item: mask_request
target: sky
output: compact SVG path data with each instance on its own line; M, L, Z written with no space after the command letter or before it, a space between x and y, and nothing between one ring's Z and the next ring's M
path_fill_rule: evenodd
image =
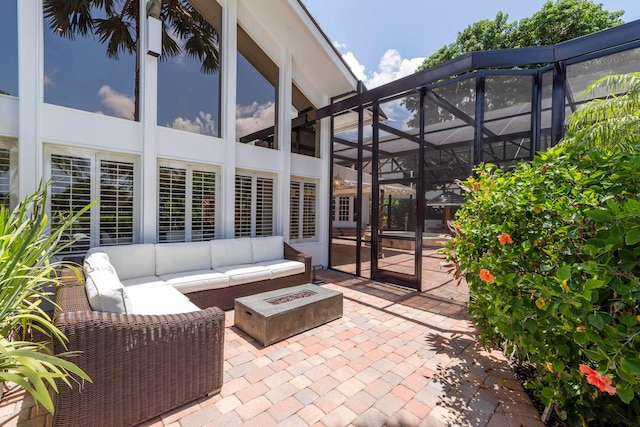
M499 11L508 14L510 22L529 17L542 8L546 0L449 0L445 1L423 0L321 0L302 0L305 5L357 76L369 89L413 73L423 60L445 45L454 42L459 32L469 25L483 19L493 19ZM640 19L640 0L601 0L605 10L612 11L624 10L623 21L628 22Z

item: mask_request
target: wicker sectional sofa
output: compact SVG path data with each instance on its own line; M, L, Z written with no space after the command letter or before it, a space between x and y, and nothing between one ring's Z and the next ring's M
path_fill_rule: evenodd
M96 248L88 252L80 272L85 280L80 282L69 270L63 272L66 284L57 288L55 323L68 338L68 350L82 352L70 359L88 373L94 383L73 384L73 388L59 385L53 421L54 427L83 425L120 426L135 425L191 401L220 391L223 377L224 323L224 310L232 309L234 298L311 282L311 256L300 253L277 237L216 240L206 242L159 244L144 244ZM55 344L55 352L66 351L60 344ZM98 291L97 301L93 286L107 288Z

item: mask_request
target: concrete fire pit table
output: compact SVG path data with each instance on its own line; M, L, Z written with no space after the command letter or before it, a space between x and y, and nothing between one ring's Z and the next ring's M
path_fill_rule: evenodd
M341 317L343 313L343 294L339 292L316 285L306 284L235 299L234 307L234 325L252 337L265 346L269 345Z

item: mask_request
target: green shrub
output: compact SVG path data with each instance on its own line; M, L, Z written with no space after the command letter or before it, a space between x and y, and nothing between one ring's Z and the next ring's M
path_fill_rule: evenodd
M88 206L65 218L60 218L58 229L50 229L49 219L46 213L46 203L49 184L41 184L34 193L28 196L11 211L0 205L0 387L4 381L11 381L31 394L37 404L42 404L47 411L54 412L52 394L57 392L56 378L62 384L71 385L71 380L92 381L80 368L70 361L63 359L68 353L52 355L51 340L58 340L64 344L67 338L54 324L49 314L42 307L42 301L51 302L51 293L45 288L62 284L56 269L63 264L52 261L56 255L73 243L66 234L72 224L93 205ZM26 340L26 333L33 329L49 339L41 342Z
M640 425L640 237L640 145L628 152L587 151L575 142L561 145L538 155L532 162L520 164L511 171L504 172L489 164L478 166L476 176L460 184L467 191L465 205L458 211L453 229L457 231L444 250L458 278L466 277L470 290L469 312L479 327L483 343L501 346L507 355L536 367L537 376L526 384L546 405L555 404L559 415L572 423Z

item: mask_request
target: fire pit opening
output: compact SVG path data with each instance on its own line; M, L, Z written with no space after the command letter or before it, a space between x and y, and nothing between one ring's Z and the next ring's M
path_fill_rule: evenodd
M307 290L300 292L289 294L274 298L266 299L265 301L272 305L276 305L281 304L295 300L312 296L317 294L316 292Z

